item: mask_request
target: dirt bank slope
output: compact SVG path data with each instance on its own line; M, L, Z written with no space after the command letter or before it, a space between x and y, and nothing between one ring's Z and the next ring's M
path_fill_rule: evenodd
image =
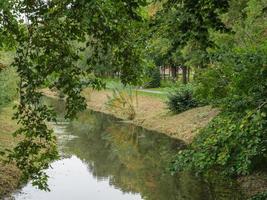
M168 110L164 101L160 98L139 94L138 97L138 105L136 109L136 115L135 119L130 122L148 129L164 133L174 138L180 139L186 142L186 143L190 143L197 133L199 129L207 125L210 120L214 118L218 114L218 110L212 108L208 106L192 109L177 115L171 114ZM90 89L86 89L83 93L87 100L88 108L93 110L98 111L105 113L110 114L122 119L127 120L120 112L110 110L106 104L108 100L108 95L111 95L111 91L106 90L98 91L93 91ZM48 90L43 90L43 94L54 97L58 94L55 93Z

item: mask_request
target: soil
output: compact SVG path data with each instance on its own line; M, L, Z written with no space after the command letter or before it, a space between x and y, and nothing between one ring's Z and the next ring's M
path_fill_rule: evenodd
M88 108L92 110L101 112L113 115L118 118L125 120L139 126L141 126L147 129L152 130L166 134L174 138L182 140L189 144L193 139L201 128L205 127L219 112L218 109L213 108L210 106L201 107L192 109L187 111L180 114L173 114L168 110L164 101L160 98L155 97L151 96L137 95L137 101L135 101L135 118L132 120L128 120L128 117L126 116L119 110L110 109L107 105L108 100L108 96L112 96L112 92L108 90L97 91L90 89L85 89L83 94L86 99ZM57 93L46 89L41 91L47 96L56 97Z

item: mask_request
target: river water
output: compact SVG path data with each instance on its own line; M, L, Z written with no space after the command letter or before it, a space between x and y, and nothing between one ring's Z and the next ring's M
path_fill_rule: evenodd
M46 171L50 177L48 182L51 191L47 192L41 191L35 188L29 183L13 195L13 199L20 200L238 200L243 198L234 183L229 180L222 179L215 176L210 180L204 180L192 173L186 172L171 176L168 168L173 157L179 149L184 148L183 142L168 137L163 134L152 132L136 126L122 122L110 116L88 110L80 114L77 119L67 123L63 118L64 112L64 103L61 101L50 99L45 100L51 105L55 107L58 114L58 123L52 125L58 138L58 143L61 159L52 163L51 168Z

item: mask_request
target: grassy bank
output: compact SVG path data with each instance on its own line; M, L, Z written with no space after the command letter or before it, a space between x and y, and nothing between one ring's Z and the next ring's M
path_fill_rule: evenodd
M0 108L0 151L6 149L10 149L14 147L18 140L12 136L12 133L16 130L17 126L16 122L11 119L12 117L13 112L12 105L10 104ZM3 159L5 159L5 157L0 157L0 199L14 190L19 186L20 178L20 172L14 164L4 164Z
M166 106L165 101L166 96L159 94L154 94L139 92L138 95L138 104L136 107L136 115L132 122L137 125L152 130L164 133L174 138L180 139L186 142L186 143L190 143L197 133L199 129L207 125L211 119L218 114L218 111L208 106L192 109L177 115L170 113ZM115 116L120 118L125 119L125 118L120 112L111 110L105 105L108 100L108 95L112 95L110 91L95 91L85 90L84 94L87 100L88 107L91 109L115 115Z
M145 128L151 130L157 131L168 135L174 138L183 140L187 143L190 143L198 132L198 130L205 126L218 114L218 110L214 109L209 106L201 107L192 109L177 115L170 113L165 104L166 94L153 94L142 92L138 92L138 104L136 107L136 114L134 119L129 122ZM111 110L107 107L106 103L108 102L108 96L111 96L112 92L110 90L94 91L90 89L86 89L83 94L86 97L88 108L93 110L98 111L105 113L110 114L122 119L127 120L127 119L123 114L118 111ZM49 96L56 96L57 94L48 90L43 90L44 93Z

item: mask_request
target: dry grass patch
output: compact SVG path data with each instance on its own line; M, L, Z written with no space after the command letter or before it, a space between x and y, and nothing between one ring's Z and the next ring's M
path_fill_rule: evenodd
M170 113L163 99L151 96L143 95L139 93L135 119L130 122L137 125L141 126L150 130L157 131L168 135L175 138L185 141L186 143L190 143L196 135L200 129L206 126L214 117L218 115L219 111L209 106L194 108L179 114L173 115L175 114ZM109 100L108 96L112 96L112 91L108 90L104 90L98 91L88 88L83 91L83 95L86 99L88 108L92 110L102 112L107 114L111 114L119 118L124 120L128 120L123 113L117 112L108 108L106 104ZM52 97L58 97L57 93L45 89L41 91L46 95Z
M21 173L19 169L13 164L4 164L0 162L0 199L5 196L6 196L10 193L18 188L20 184L20 179Z
M19 139L12 136L12 133L16 130L18 126L15 121L11 120L13 113L12 105L8 106L0 109L0 150L9 149L13 148ZM2 161L1 160L6 158L0 156L0 198L1 198L16 189L19 185L21 173L15 165L16 164L6 164Z
M112 92L107 90L96 91L96 90L89 89L85 89L83 93L87 101L88 108L92 109L93 110L102 112L106 113L110 113L111 112L107 110L106 103L108 100L108 96L112 94Z
M12 134L18 127L17 123L13 120L12 121L13 112L12 105L8 105L8 106L1 108L0 109L0 149L3 148L10 148L14 147L14 146L18 140L18 139L13 137Z
M212 108L208 106L197 108L192 109L177 115L174 115L169 112L164 101L161 99L150 96L144 96L138 95L138 105L136 114L135 118L132 122L137 125L142 126L148 129L164 133L170 136L175 138L184 140L185 142L190 143L197 133L199 129L207 125L219 112L217 109ZM86 89L83 93L87 100L88 108L93 110L111 114L117 117L127 120L122 114L117 112L113 112L106 107L106 103L108 100L108 95L111 95L111 91L104 90L102 91L94 91L90 89Z

